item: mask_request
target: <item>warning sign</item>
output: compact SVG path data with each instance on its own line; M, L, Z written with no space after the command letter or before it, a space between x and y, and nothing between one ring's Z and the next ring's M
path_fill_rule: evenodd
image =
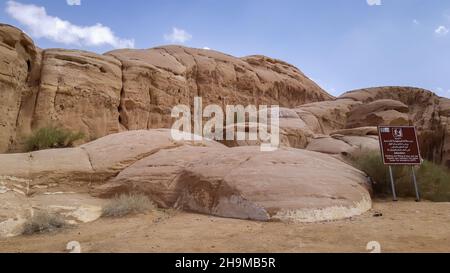
M382 154L385 165L417 165L421 164L421 159L417 136L415 127L406 127L400 126L396 127L386 126L381 126L379 129L379 135Z

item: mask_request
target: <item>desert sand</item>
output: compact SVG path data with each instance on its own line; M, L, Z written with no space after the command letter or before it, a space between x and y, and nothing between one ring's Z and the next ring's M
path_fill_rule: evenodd
M394 203L388 200L375 200L373 209L365 214L349 219L330 222L303 224L249 221L221 218L171 210L155 211L145 215L138 215L121 218L102 218L97 221L55 233L29 236L23 236L0 240L0 252L66 252L66 244L73 240L80 242L82 251L88 253L130 252L157 253L174 252L178 253L193 252L207 253L212 252L237 252L241 253L256 252L299 253L318 252L369 252L366 248L368 241L379 241L382 252L450 252L450 203L417 202L406 200ZM383 215L376 217L379 213Z

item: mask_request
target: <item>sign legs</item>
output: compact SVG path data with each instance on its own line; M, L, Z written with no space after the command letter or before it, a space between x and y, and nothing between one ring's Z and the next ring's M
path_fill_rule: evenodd
M390 175L391 185L393 197L393 201L398 201L396 193L396 191L394 179L393 173L392 166L389 166L389 171Z
M412 168L412 174L413 182L416 194L416 202L420 202L420 195L417 181L416 177L415 170L414 166L410 167Z

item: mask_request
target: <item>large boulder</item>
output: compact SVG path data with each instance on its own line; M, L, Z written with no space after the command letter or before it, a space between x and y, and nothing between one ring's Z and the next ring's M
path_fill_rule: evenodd
M41 194L78 193L89 193L101 197L112 197L116 194L134 192L143 193L149 196L160 206L166 208L174 207L197 212L226 217L266 221L273 220L308 222L341 219L360 214L369 209L371 204L366 178L364 174L339 160L324 154L289 148L282 148L273 152L263 152L257 147L245 147L229 148L223 145L209 140L197 141L173 141L170 130L161 129L146 131L131 131L110 135L76 148L47 150L25 154L0 155L0 199L5 194L18 194L24 197L35 197ZM8 221L5 225L13 224Z
M367 136L371 135L374 136L378 136L378 127L373 126L370 126L366 127L362 127L347 129L343 129L332 132L330 135L336 135L355 136Z
M313 222L346 218L363 213L371 207L370 197L366 187L366 178L362 173L338 160L323 154L288 148L284 148L270 153L262 152L256 147L218 148L186 147L167 150L162 150L135 163L104 185L98 187L95 193L102 197L110 197L122 192L137 192L147 194L162 207L175 207L187 210L219 216L263 221L276 220L302 222Z
M104 182L137 161L163 149L170 149L184 145L189 145L209 147L224 147L221 144L206 140L199 142L184 141L180 142L174 141L171 136L171 131L167 129L154 130L130 131L113 134L76 148L58 149L45 150L23 154L0 154L0 184L25 195L30 195L51 189L53 191L69 191L88 192L92 186Z
M307 146L309 142L314 136L314 132L307 124L293 109L283 108L279 108L279 127L278 127L280 143L281 146L303 149ZM270 140L271 132L273 124L268 125L264 124L250 122L227 125L224 129L225 133L231 130L246 132L246 140L225 140L221 142L230 147L243 146L254 146L262 144L261 139L265 137L260 130L261 129L268 133L266 139L262 142L267 144ZM251 140L250 134L255 132L257 133L258 140ZM268 117L268 121L270 121L271 115L269 111Z
M362 103L349 99L340 99L338 100L326 101L307 104L302 105L294 109L297 113L307 124L315 133L320 134L328 134L336 130L344 128L347 122L348 115L354 106L360 105Z
M344 154L342 155L350 154L357 148L347 143L346 142L336 138L328 136L319 136L312 140L309 144L306 149L310 151L318 152L328 154Z
M312 151L324 153L332 155L338 155L349 156L355 155L363 151L380 151L378 136L374 135L362 135L354 134L356 135L347 134L349 135L337 134L335 133L330 136L318 136L310 141L306 149Z
M399 101L386 99L383 99L363 104L353 107L348 116L346 124L346 128L354 128L366 126L376 126L380 125L389 126L394 126L409 125L410 122L408 114L409 110L408 106Z

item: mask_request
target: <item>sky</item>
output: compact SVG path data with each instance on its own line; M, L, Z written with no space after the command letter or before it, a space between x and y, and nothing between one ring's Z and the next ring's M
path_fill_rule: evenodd
M239 57L260 54L283 60L296 66L328 92L336 96L350 90L387 85L420 87L431 90L441 96L450 97L450 0L235 0L19 0L12 1L0 0L0 22L17 26L29 34L40 48L65 48L89 50L101 53L117 48L148 48L169 44L178 44L190 47L212 49Z

